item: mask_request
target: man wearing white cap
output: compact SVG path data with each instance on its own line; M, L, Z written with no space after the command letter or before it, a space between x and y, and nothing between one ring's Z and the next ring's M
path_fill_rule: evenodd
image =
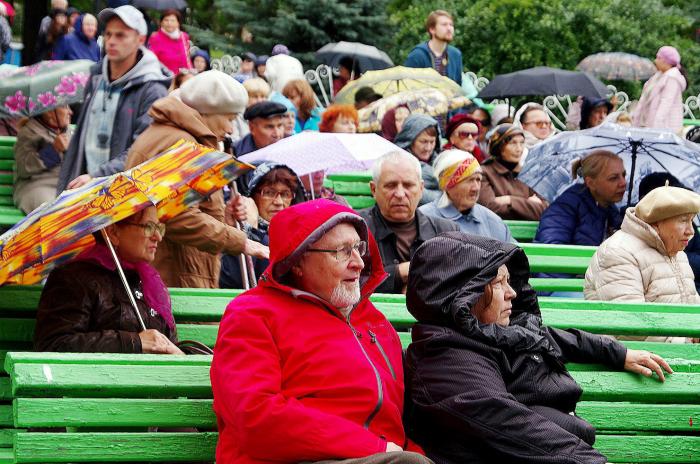
M133 142L125 167L131 168L160 153L181 139L192 141L215 149L232 129L232 121L237 114L245 110L248 98L246 89L232 77L220 71L210 70L199 74L185 82L177 92L155 102L149 112L154 122ZM224 223L224 197L222 191L217 191L202 202L167 222L167 234L159 246L153 263L166 284L171 287L217 288L220 269L220 252L235 255L242 253L261 258L268 258L268 247L247 239L246 234Z
M85 91L85 99L77 123L77 130L65 155L59 176L58 193L67 188L76 188L88 182L91 178L109 175L123 170L129 148L138 135L146 129L151 121L147 113L154 101L167 95L167 91L171 78L168 71L163 69L156 56L143 46L148 30L143 16L134 6L126 5L114 9L108 8L101 11L98 18L104 29L104 59L92 68L92 73Z

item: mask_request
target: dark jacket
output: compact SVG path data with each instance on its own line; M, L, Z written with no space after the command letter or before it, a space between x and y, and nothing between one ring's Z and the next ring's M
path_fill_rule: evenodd
M110 141L110 160L101 167L97 175L102 176L110 175L123 170L129 148L136 138L149 126L152 121L148 111L153 103L158 99L166 96L171 77L164 75L160 64L154 54L142 47L140 52L141 57L133 69L140 67L149 68L136 73L136 77L128 81L123 85L113 125L113 129ZM87 118L95 91L99 82L103 77L103 69L108 67L106 62L103 66L103 60L91 68L91 76L85 90L85 98L76 125L77 129L64 156L58 183L58 193L64 190L70 181L87 172L84 139L87 128L90 122Z
M396 265L401 263L396 245L396 236L384 219L377 205L358 212L366 221L370 230L377 241L385 271L390 275L377 289L378 293L402 293L404 286ZM418 229L415 241L412 245L410 253L412 257L416 249L426 241L444 232L459 230L459 226L452 221L444 219L428 216L416 210L415 215Z
M409 413L410 432L436 464L479 463L606 463L606 458L592 448L596 433L590 424L572 415L582 390L563 366L566 362L603 363L615 368L623 368L626 348L614 340L573 329L565 331L543 326L535 293L528 283L529 265L524 252L515 245L459 233L447 233L422 245L412 259L406 305L418 321L412 332L413 341L407 351L406 388L412 398ZM501 264L506 264L516 293L509 327L479 323L470 311L483 295L485 285L494 279Z
M428 46L427 41L414 47L403 64L408 67L421 68L434 68L433 61L433 55ZM461 86L462 82L462 54L458 49L448 44L447 49L447 55L448 61L447 65L446 76L454 81Z
M100 60L100 50L96 38L88 39L83 32L82 27L84 15L81 15L76 21L73 32L65 35L59 39L53 51L53 55L52 59L57 60L65 60L88 59L96 62Z
M621 211L614 205L604 208L597 204L587 187L583 184L574 184L562 193L542 214L534 242L539 243L565 244L598 246L615 231L620 227L623 217Z
M98 264L86 261L76 261L55 269L51 272L43 289L38 307L33 347L38 351L142 353L141 341L138 334L141 328L125 289L117 273L109 270ZM147 328L159 330L174 343L178 342L176 334L159 314L151 311L142 296L141 286L137 272L125 270L126 277Z
M540 220L542 213L548 205L547 201L526 184L517 179L517 174L512 171L502 164L495 158L491 158L481 165L483 177L478 202L491 210L503 219L508 220L528 220L535 221ZM511 205L503 205L496 202L496 197L504 196L511 195ZM542 205L536 205L527 200L531 195L537 195L542 201Z

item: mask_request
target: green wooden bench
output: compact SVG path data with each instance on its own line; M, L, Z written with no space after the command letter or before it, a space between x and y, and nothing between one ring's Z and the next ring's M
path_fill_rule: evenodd
M375 202L371 194L369 183L371 179L371 174L367 172L359 172L355 173L347 173L331 174L326 177L325 185L334 189L336 193L343 196L348 202L353 209L358 210L373 206ZM534 239L538 225L538 221L527 221L505 220L514 238L520 242L529 242Z
M213 460L216 437L208 374L209 357L185 357L133 355L19 353L7 354L4 365L9 375L0 384L0 427L7 427L0 435L0 462L76 462ZM624 342L631 347L652 350L667 358L676 372L663 384L627 373L609 371L605 367L573 364L568 367L585 391L577 412L598 429L597 447L613 462L697 462L700 452L700 437L695 419L700 412L700 346L641 342ZM600 333L619 334L700 336L700 306L590 302L542 297L541 304L545 322L556 327L578 327ZM197 338L213 346L218 326L200 324L219 320L226 306L240 291L197 289L171 289L173 307L181 338ZM22 336L11 336L7 343L28 343L33 325L32 319L40 291L39 287L0 287L0 328L13 318L26 321ZM404 346L411 340L407 329L415 322L405 308L403 295L375 295L372 299L398 329ZM198 432L149 432L147 427L198 427ZM43 427L68 427L68 434L30 429Z
M14 164L14 146L17 138L10 136L0 136L0 231L6 229L20 221L25 215L18 209L14 206L13 195L13 185L14 181L13 176Z

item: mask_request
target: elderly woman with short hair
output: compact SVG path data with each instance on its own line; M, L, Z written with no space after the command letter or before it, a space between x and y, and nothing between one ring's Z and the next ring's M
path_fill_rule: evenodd
M700 298L694 284L694 275L684 250L694 233L693 218L700 210L700 195L682 188L665 186L652 190L633 208L628 208L620 230L600 245L593 257L587 271L584 293L586 299L612 301L628 301L694 304L700 304Z

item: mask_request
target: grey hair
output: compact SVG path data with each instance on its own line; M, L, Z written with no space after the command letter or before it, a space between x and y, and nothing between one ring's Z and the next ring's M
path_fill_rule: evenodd
M415 170L419 180L422 177L421 166L417 158L413 155L404 150L395 150L385 154L376 160L372 168L372 179L376 184L379 180L383 166L385 162L394 162L405 161L411 164Z

